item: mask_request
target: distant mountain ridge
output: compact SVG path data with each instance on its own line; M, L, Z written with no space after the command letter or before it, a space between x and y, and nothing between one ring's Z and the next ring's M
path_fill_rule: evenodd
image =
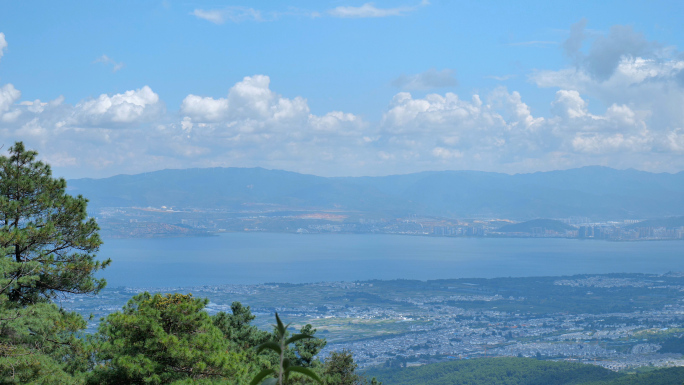
M512 175L500 173L472 171L439 171L377 177L323 177L286 171L257 168L214 168L159 171L133 175L121 175L100 179L77 179L68 181L68 191L73 194L82 194L90 200L92 207L161 207L228 208L239 209L251 204L272 204L281 206L382 213L398 215L416 214L458 218L501 217L522 220L538 218L560 218L572 216L583 216L595 219L643 219L684 215L684 174L652 173L634 170L619 170L596 166L575 169Z

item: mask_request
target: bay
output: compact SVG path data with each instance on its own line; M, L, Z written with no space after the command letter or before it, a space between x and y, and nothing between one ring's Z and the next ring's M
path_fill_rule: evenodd
M547 238L463 238L362 234L225 233L214 237L159 238L153 239L105 239L98 257L112 259L112 265L99 274L107 279L109 287L180 287L223 284L294 283L383 279L428 279L552 276L611 273L661 273L684 270L684 241L641 242L609 242L605 241Z

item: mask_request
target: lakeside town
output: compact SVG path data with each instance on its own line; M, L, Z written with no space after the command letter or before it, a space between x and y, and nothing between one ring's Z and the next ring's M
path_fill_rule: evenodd
M509 237L599 239L617 241L684 240L684 217L675 217L656 219L630 219L596 220L584 217L520 220L500 218L455 219L423 216L394 217L386 215L339 211L307 209L264 205L243 210L180 208L162 206L158 208L116 207L101 208L90 214L100 222L105 237L118 238L196 236L206 236L226 232L280 232L306 234L333 233L359 233L459 237Z
M360 367L380 366L411 366L443 361L498 356L531 357L546 360L566 360L594 364L613 370L632 369L645 366L663 367L684 365L684 301L680 298L684 288L684 273L635 274L584 275L567 277L545 277L411 281L324 282L307 284L220 285L183 288L109 288L94 296L65 298L61 304L67 309L93 315L88 330L94 331L100 318L119 309L132 294L144 291L159 292L191 292L195 296L209 298L208 312L229 311L234 300L248 305L257 317L254 324L266 331L271 327L273 313L277 312L297 330L308 322L318 330L316 335L326 338L328 344L321 354L344 349L351 350Z

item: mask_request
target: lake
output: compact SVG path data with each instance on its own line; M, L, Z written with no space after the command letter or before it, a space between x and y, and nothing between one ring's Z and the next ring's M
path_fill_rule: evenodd
M475 277L488 278L497 277L555 276L585 273L664 273L670 271L684 271L684 241L641 242L610 242L606 241L544 238L462 238L361 234L226 233L213 237L164 238L152 239L105 239L98 256L112 259L112 265L99 275L107 278L109 287L171 287L226 284L250 284L271 282L288 283L382 279L437 279Z

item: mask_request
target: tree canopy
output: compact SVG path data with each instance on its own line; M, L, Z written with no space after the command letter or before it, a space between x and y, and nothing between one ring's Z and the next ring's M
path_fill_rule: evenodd
M91 381L95 384L165 384L190 380L202 380L206 381L229 378L238 383L244 380L248 374L250 367L242 350L234 347L203 309L209 300L194 298L190 295L177 294L155 295L146 292L134 296L121 311L111 314L101 322L98 335L100 343L96 348L98 364L94 370L95 374Z
M0 288L0 294L6 295L9 301L23 305L51 300L60 293L96 293L106 285L105 280L95 278L94 273L108 265L110 261L97 261L94 254L101 244L96 221L88 217L86 212L87 200L81 196L74 197L66 193L66 181L61 178L53 178L50 166L36 159L37 152L26 150L22 142L18 142L9 149L9 156L0 156L0 250L2 254L2 277L5 281Z
M73 293L97 293L107 282L94 276L95 272L107 266L110 261L97 261L95 254L101 243L98 233L99 228L94 219L88 218L86 210L87 200L81 196L74 197L66 193L66 182L62 179L52 178L50 166L37 160L37 153L25 149L23 143L19 142L9 148L9 156L0 156L0 383L34 383L73 384L82 383L88 367L88 348L79 334L87 324L81 315L64 311L51 302L60 294Z

